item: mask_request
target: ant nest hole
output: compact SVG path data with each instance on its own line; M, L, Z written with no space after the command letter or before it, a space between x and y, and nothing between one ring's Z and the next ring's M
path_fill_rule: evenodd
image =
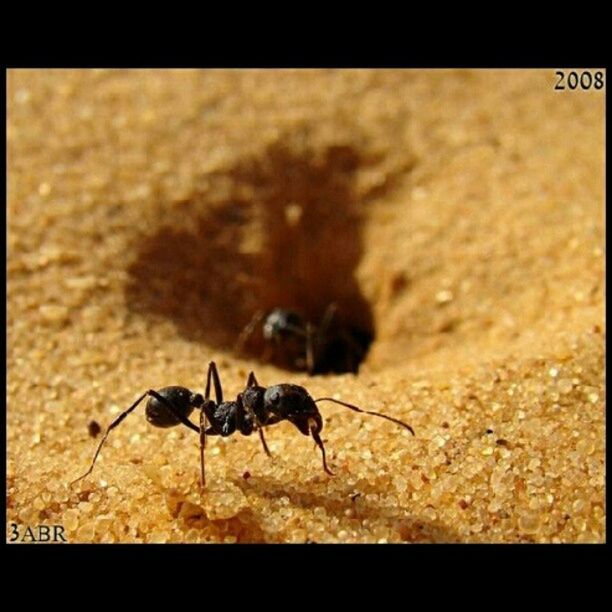
M375 335L371 308L356 279L355 272L362 256L362 231L365 196L357 186L358 169L373 162L356 146L338 144L316 147L279 140L257 157L245 159L222 173L210 173L198 193L159 212L158 232L139 241L139 253L129 272L127 303L136 311L171 318L182 336L221 350L231 350L236 356L253 358L291 371L307 371L312 374L355 372L366 357Z

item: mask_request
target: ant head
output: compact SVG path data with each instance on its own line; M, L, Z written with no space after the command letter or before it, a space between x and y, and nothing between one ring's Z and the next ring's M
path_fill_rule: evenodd
M282 308L276 308L271 311L266 318L263 327L263 335L266 340L278 340L284 336L303 333L304 324L301 318L298 314Z
M278 416L281 420L287 420L291 422L305 435L310 435L313 429L317 434L322 428L322 418L314 401L304 388L296 385L282 384L266 388L264 396L264 407L271 413Z

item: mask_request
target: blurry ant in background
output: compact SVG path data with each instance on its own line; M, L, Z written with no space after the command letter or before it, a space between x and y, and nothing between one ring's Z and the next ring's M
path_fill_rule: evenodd
M371 338L362 331L341 324L338 320L336 303L327 307L319 325L314 325L295 312L284 308L275 308L268 312L258 311L242 331L237 340L235 349L239 353L243 353L256 329L260 328L265 348L261 359L291 370L306 371L311 375L320 373L331 372L339 373L350 372L356 373L367 351Z
M118 426L147 396L146 419L154 426L164 428L182 424L199 434L200 444L201 486L205 486L205 459L204 455L207 435L231 436L237 429L245 437L257 430L266 455L271 456L264 436L263 428L285 420L294 424L301 433L307 436L311 435L322 454L323 469L330 475L334 475L327 465L324 445L320 435L323 425L322 417L316 405L319 401L330 401L355 411L380 417L391 421L407 429L414 435L413 429L402 421L376 412L364 410L356 406L329 397L325 397L314 400L304 388L293 384L280 384L265 388L259 385L253 372L249 374L246 387L234 401L224 402L221 384L215 362L210 362L208 370L204 396L179 386L165 387L157 391L151 389L142 394L130 407L119 415L108 427L95 453L90 467L87 472L72 482L71 485L91 474L101 449L111 431ZM200 410L199 427L188 419L195 408ZM210 399L211 379L214 387L216 402Z

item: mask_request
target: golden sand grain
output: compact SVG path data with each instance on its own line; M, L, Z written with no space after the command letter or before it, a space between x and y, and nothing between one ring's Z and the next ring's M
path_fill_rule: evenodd
M23 525L62 524L69 542L601 542L605 540L604 467L604 100L602 92L555 92L550 71L20 71L8 74L8 443L7 488L8 521ZM162 430L148 426L141 407L112 433L91 476L69 488L68 483L87 469L97 442L87 434L93 419L105 427L145 389L176 384L202 391L206 364L217 361L227 398L241 391L252 368L263 385L287 381L306 386L314 396L332 396L403 419L414 426L416 437L382 421L323 404L324 438L335 477L324 475L317 450L287 422L270 429L267 438L275 458L266 458L256 437L209 438L207 452L208 488L199 491L198 437L186 429ZM232 352L239 331L257 308L296 304L315 317L334 299L351 322L375 330L375 341L359 374L317 377L289 373Z

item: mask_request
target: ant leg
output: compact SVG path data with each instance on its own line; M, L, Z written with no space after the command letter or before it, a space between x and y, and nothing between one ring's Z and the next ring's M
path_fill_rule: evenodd
M206 443L206 431L205 420L206 416L204 411L202 408L200 411L200 449L201 471L201 488L204 489L205 485L205 454L204 454Z
M319 327L319 332L323 338L326 334L328 329L337 311L337 307L336 303L330 303L326 309L321 323Z
M95 453L89 470L84 474L70 483L70 487L87 476L92 472L98 456L111 430L117 427L147 396L152 396L163 404L185 425L198 432L201 430L192 423L170 402L153 390L149 390L144 393L127 409L122 413L110 424L101 440Z
M220 379L216 365L214 362L211 362L209 367L212 371L213 384L215 389L216 403L220 405L223 401L223 393L221 384Z
M200 426L199 428L172 406L172 404L160 395L154 391L150 390L147 394L151 395L168 407L183 424L199 433L200 441L201 474L201 485L203 489L205 485L205 475L204 452L206 436L204 416L205 415L203 407L201 408L200 417Z
M259 434L264 450L268 457L272 458L272 455L268 447L264 436L263 429L263 428L257 420L257 426Z
M161 403L163 403L181 423L191 429L199 433L199 428L195 425L186 417L166 398L165 398L155 391L153 390L148 390L145 394L153 397Z
M313 375L320 356L321 347L325 345L325 341L329 327L337 310L336 303L330 303L326 309L320 326L317 328L308 322L306 325L306 358L307 370L310 375Z
M345 330L342 330L340 336L347 348L345 355L348 362L348 368L352 371L358 371L358 365L362 360L365 355L366 351L362 345L356 341L352 334Z
M149 393L145 392L126 410L122 413L110 424L101 440L95 453L89 470L84 474L70 483L69 487L75 484L75 483L89 475L92 471L99 453L107 438L111 430L118 426L144 399Z
M244 327L239 336L235 345L235 351L242 354L247 341L252 334L256 326L261 323L265 315L264 311L260 310L255 313L250 322Z
M216 399L216 403L219 404L223 402L223 394L219 376L215 362L210 362L207 374L207 379L205 391L205 398L206 400L210 399L210 391L211 375L212 377L213 383L215 390Z
M214 386L217 405L223 402L223 394L219 376L215 362L210 362L207 373L207 378L205 392L205 405L201 407L200 416L200 426L199 430L200 438L200 451L201 473L201 484L202 490L205 486L205 457L206 437L207 433L205 424L206 424L207 411L206 408L210 399L210 395L211 377ZM212 414L207 415L212 426Z
M321 450L322 454L323 467L325 472L333 477L334 473L328 468L326 461L326 454L323 442L320 437L315 428L311 425L311 434L317 444Z
M315 362L315 349L313 339L315 335L314 329L312 324L308 322L306 325L306 358L307 370L310 376L314 374Z
M254 412L252 415L256 424L261 442L265 452L271 459L272 455L267 445L263 432L263 428ZM251 371L248 377L247 383L247 387L259 386L258 382L255 376L254 372Z

